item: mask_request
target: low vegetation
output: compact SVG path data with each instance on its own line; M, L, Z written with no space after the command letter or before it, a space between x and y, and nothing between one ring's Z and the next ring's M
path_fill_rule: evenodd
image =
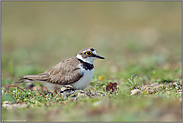
M29 2L8 2L2 1L2 28L1 81L1 121L8 122L43 122L41 121L50 122L74 121L81 122L89 121L108 122L131 122L135 121L142 122L182 122L182 74L181 51L181 2ZM32 84L28 83L14 84L21 76L31 74L38 74L45 71L50 67L68 58L75 56L77 52L85 47L91 47L95 48L99 55L104 56L106 60L97 60L94 62L95 70L94 76L89 86L84 91L78 90L66 96L61 94L47 94L47 88L36 82Z

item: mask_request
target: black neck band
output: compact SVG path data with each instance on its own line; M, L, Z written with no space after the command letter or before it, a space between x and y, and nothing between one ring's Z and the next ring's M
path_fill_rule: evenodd
M84 69L89 70L93 69L94 68L93 64L92 64L85 62L78 58L78 60L81 61L79 62L83 64L81 65Z

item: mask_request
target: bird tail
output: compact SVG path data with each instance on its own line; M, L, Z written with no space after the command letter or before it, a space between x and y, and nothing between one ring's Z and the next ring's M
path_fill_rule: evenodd
M21 77L20 79L21 80L14 83L17 83L29 82L34 81L44 81L48 80L49 76L49 74L41 73L43 74L31 75L26 75Z

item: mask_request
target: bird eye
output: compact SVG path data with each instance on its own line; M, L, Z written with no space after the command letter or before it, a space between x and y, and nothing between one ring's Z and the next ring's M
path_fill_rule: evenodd
M87 51L86 54L86 55L91 56L92 55L91 51Z

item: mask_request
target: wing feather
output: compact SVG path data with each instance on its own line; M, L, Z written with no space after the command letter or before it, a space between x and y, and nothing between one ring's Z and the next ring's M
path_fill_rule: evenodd
M76 82L82 77L83 77L83 73L81 71L79 67L79 63L80 63L76 57L72 57L74 58L71 58L61 62L54 66L50 68L43 73L35 75L26 75L21 77L21 79L22 81L15 82L17 83L28 82L25 80L36 81L49 82L49 83L61 85L68 85L72 84Z
M74 58L71 58L62 62L61 62L58 64L52 67L43 73L45 73L49 74L49 79L46 81L53 84L65 85L69 85L74 83L80 79L82 76L83 78L83 73L79 71L81 71L78 64L79 64L79 62L76 57L72 57Z

